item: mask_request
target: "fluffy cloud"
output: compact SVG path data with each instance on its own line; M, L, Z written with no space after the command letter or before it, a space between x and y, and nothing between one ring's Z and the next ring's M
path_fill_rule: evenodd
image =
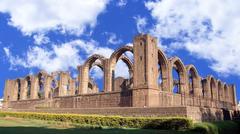
M89 0L85 1L77 0L60 0L62 1L54 0L39 0L41 1L33 0L0 0L0 12L9 13L10 17L9 24L21 30L25 34L39 33L39 32L43 33L50 30L59 30L63 32L63 33L67 32L72 34L76 34L78 35L83 33L84 29L88 26L93 27L96 23L96 19L99 14L103 12L109 0Z
M143 17L137 16L136 17L132 17L135 19L137 27L137 29L139 33L143 33L146 32L145 29L145 27L147 23L147 19Z
M73 40L73 41L61 44L53 44L51 49L44 48L44 46L36 46L30 47L26 54L22 57L13 55L10 50L10 48L4 47L3 49L8 60L11 65L11 69L17 69L17 67L22 67L31 69L32 68L36 68L47 71L47 72L60 71L60 70L65 71L69 70L71 68L75 68L76 70L77 65L83 64L86 59L87 58L93 54L100 54L106 57L108 59L113 52L111 48L99 46L97 42L93 41L88 41L88 42L81 40ZM124 62L120 60L116 65L116 77L121 76L125 78L129 77L128 69ZM99 79L103 78L103 74L101 69L97 67L93 67L91 70L90 75L95 79ZM131 58L132 60L132 54L128 53L124 54ZM84 58L83 55L87 55Z
M34 39L34 43L38 45L45 44L49 43L50 41L50 39L43 34L37 34L33 36Z
M105 33L107 37L108 36L107 44L108 43L109 44L113 44L114 45L122 43L122 40L120 39L118 39L117 35L114 33L110 33L107 32Z
M239 28L240 20L240 1L236 0L196 0L192 1L186 0L160 0L156 1L150 1L145 3L146 6L151 12L152 17L156 20L156 23L150 32L161 39L169 39L173 41L167 46L170 49L185 49L195 56L199 58L207 59L211 62L210 67L217 72L226 75L240 75L240 64L239 60L240 54L240 26Z
M75 40L70 42L69 42L58 45L59 44L53 44L51 49L49 49L39 46L34 46L29 48L25 55L21 57L12 55L9 49L10 48L5 47L4 50L7 57L8 58L11 65L11 68L15 68L19 66L21 67L28 68L38 68L50 72L62 70L68 70L71 68L76 68L78 64L82 64L85 60L85 58L90 56L91 55L95 53L105 55L103 56L109 57L113 51L112 49L105 47L99 47L97 43L95 41L91 41L87 42L82 40ZM86 57L81 56L86 55Z

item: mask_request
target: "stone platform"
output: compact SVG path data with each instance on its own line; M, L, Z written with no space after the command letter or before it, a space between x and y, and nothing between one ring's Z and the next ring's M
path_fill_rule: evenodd
M214 108L206 108L192 107L186 106L188 107L155 107L147 108L127 107L123 107L103 108L53 108L43 109L45 108L39 109L11 109L5 110L3 111L23 112L29 112L58 113L62 113L83 114L87 114L108 115L118 115L123 116L144 117L187 117L192 119L195 121L206 121L223 120L223 110Z

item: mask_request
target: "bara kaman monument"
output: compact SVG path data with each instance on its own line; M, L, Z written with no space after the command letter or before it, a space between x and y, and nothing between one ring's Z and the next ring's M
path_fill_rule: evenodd
M6 80L4 94L4 110L40 112L67 113L94 114L132 116L182 116L191 118L197 121L216 120L231 119L237 106L235 85L226 83L209 75L206 77L201 77L198 73L198 69L191 65L186 65L177 57L168 58L161 49L157 47L157 39L148 35L137 35L133 41L133 46L124 46L118 49L108 58L96 54L89 57L84 64L77 67L79 73L77 79L72 78L68 72L54 72L50 74L42 71L34 75L29 75L23 78L18 78L14 80ZM89 71L93 66L97 66L101 68L104 73L104 86L102 91L99 90L95 82L89 76ZM129 70L130 78L126 79L120 77L114 78L115 67L118 60L122 60L127 66ZM133 54L133 61L123 53L130 52ZM174 69L178 74L178 79L174 79L173 74ZM174 87L178 89L177 92L173 92Z

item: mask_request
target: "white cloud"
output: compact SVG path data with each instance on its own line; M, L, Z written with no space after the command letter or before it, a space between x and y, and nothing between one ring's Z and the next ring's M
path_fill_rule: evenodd
M122 43L122 40L120 39L118 39L117 35L114 33L110 33L107 32L105 33L107 37L108 36L107 44L108 43L109 44L113 44L114 45Z
M117 6L122 7L126 6L127 4L127 0L118 0L117 5Z
M100 47L95 41L91 41L87 42L82 40L73 40L73 41L65 43L59 45L55 44L53 44L51 49L47 49L43 47L39 46L34 46L29 48L29 49L25 55L21 57L17 56L13 56L10 51L9 48L3 48L12 68L18 67L18 66L26 68L37 68L45 70L48 72L58 71L61 70L65 71L70 69L71 68L75 68L86 60L81 56L86 55L88 57L93 54L98 53L96 54L101 54L107 57L109 57L113 51L112 49L105 47Z
M135 16L137 17L132 17L135 19L137 27L137 29L139 33L143 33L146 32L145 27L147 23L147 19L145 17Z
M9 24L20 29L23 33L28 35L34 33L43 33L50 30L59 30L64 33L69 32L67 33L79 35L82 34L86 27L87 26L93 27L96 23L96 19L98 15L104 11L107 4L110 0L89 0L85 1L79 0L60 0L62 1L54 0L39 0L41 1L33 0L27 0L29 1L23 0L0 0L0 12L9 13L10 17Z
M45 44L49 43L50 41L50 39L43 34L37 34L33 36L34 39L34 43L38 45Z
M162 39L170 39L175 40L169 44L168 48L173 49L177 49L182 48L187 50L192 53L192 55L211 61L210 67L217 72L221 74L228 75L240 75L240 63L239 59L240 55L240 26L239 28L240 20L240 1L236 0L196 0L192 1L186 0L164 0L160 1L150 1L145 3L146 6L151 12L152 17L156 20L156 24L154 26L150 31L153 35L158 37Z

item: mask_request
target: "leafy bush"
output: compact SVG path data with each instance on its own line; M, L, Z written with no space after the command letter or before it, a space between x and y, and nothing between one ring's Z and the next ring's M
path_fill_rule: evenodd
M47 113L15 112L0 112L0 117L5 117L7 116L21 118L34 119L52 121L56 121L69 122L83 124L89 125L104 126L112 127L117 128L125 127L128 128L137 128L156 129L171 129L175 130L182 129L187 129L192 127L192 120L188 119L189 118L177 117L131 117L111 116L91 115L68 114L59 114Z
M192 131L199 132L203 134L227 134L225 133L234 134L238 134L240 133L239 124L235 121L220 121L216 122L212 122L206 123L208 122L198 123L194 124L194 128L193 126Z

